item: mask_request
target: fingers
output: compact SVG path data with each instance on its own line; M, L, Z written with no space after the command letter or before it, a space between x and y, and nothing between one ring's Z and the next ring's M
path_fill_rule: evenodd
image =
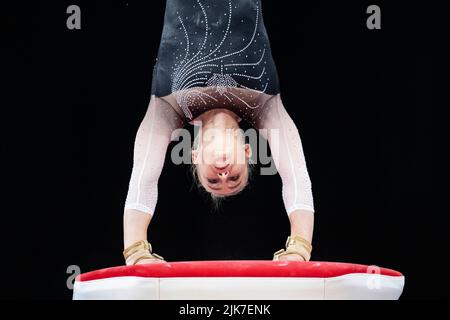
M144 259L142 260L141 260L137 263L135 264L138 265L148 264L163 263L167 263L167 262L162 260L156 259Z
M300 255L294 254L289 254L279 257L280 262L281 261L305 261Z

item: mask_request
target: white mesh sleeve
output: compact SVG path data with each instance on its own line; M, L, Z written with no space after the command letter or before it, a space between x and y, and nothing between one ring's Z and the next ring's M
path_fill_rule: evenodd
M310 178L308 173L302 145L298 129L284 107L280 95L278 94L267 101L257 120L257 129L266 129L261 131L261 135L266 138L271 149L272 157L274 161L278 172L282 180L282 194L285 207L288 214L300 209L314 212L314 208L311 184Z
M173 131L183 126L184 122L181 118L167 102L160 98L152 96L145 116L138 129L134 145L133 169L132 170L127 196L125 203L125 209L133 209L154 215L158 194L158 181L164 164L167 148L171 140Z

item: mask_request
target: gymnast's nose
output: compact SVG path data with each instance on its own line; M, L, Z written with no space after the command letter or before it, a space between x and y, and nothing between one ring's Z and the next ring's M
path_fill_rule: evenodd
M225 171L218 173L218 176L222 178L226 178L228 176L229 172L227 169L226 171Z

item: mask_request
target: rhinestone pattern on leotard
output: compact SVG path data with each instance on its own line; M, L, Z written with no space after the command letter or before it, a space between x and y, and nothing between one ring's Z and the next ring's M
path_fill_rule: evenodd
M270 95L279 93L278 78L270 50L268 38L262 19L260 0L168 0L166 12L166 23L170 22L164 29L158 59L156 76L170 82L170 90L163 88L169 84L158 83L156 87L156 95L161 96L157 91L170 91L186 118L191 120L199 114L212 108L224 107L234 111L240 116L249 120L255 115L254 109L259 108L262 102ZM266 98L262 100L261 93Z

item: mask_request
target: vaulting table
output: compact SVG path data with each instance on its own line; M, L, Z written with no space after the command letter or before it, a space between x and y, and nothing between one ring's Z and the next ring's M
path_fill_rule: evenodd
M402 292L405 280L403 275L397 271L379 267L356 264L331 262L263 261L245 260L247 261L205 261L177 262L115 267L93 271L79 275L75 280L73 300L108 299L191 300L286 300L309 299L398 299Z

